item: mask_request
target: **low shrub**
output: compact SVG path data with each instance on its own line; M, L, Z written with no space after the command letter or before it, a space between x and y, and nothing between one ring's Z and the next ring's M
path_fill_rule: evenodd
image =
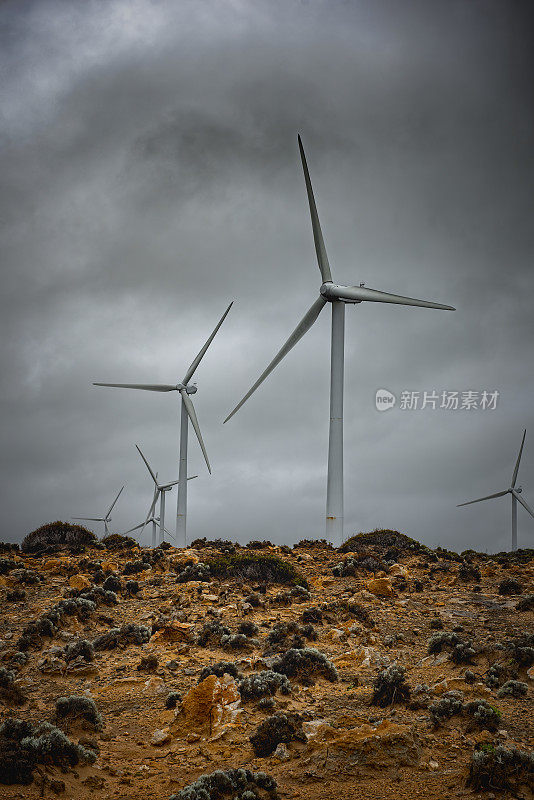
M303 623L307 623L322 624L323 618L322 612L320 608L311 606L303 610L301 617Z
M483 790L502 790L512 792L515 797L522 786L527 786L530 790L534 790L534 755L513 747L509 749L500 745L496 746L484 743L478 743L475 747L471 760L467 785L471 787L476 791Z
M433 724L437 727L445 721L453 716L462 714L463 708L463 693L455 691L451 691L445 693L440 699L434 702L429 706L429 710Z
M126 595L131 596L135 596L140 590L140 586L138 580L128 580L126 583L124 588Z
M93 644L94 650L109 650L118 647L125 647L130 644L141 645L149 641L151 633L150 628L132 623L128 623L119 628L112 628L94 639Z
M208 775L203 775L176 794L172 795L168 800L280 800L276 791L277 785L275 780L263 772L253 772L247 769L239 769L230 769L226 771L218 770Z
M194 564L188 564L178 575L176 579L178 583L183 583L191 581L198 581L209 582L211 579L211 574L209 565L201 562Z
M137 665L137 670L139 671L154 672L158 667L159 663L158 658L153 654L149 654L151 655L141 657L141 661Z
M103 720L93 699L84 696L73 695L59 698L56 702L56 722L75 721L81 719L88 723L96 730L101 730L103 727Z
M97 539L93 532L80 525L75 525L65 522L58 521L46 524L26 535L23 540L21 546L22 551L28 553L52 553L64 548L77 548L96 543Z
M530 594L519 600L516 604L515 609L522 612L527 611L534 611L534 594Z
M115 593L120 592L122 588L122 584L120 578L114 574L111 574L104 580L102 588L105 591L110 591Z
M244 635L248 637L256 637L259 633L259 628L256 624L251 621L245 621L239 624L238 633Z
M475 565L464 561L460 566L458 572L458 578L463 582L468 582L473 581L478 584L481 580L481 573L479 568Z
M507 577L500 582L498 589L498 593L501 595L513 595L522 594L523 588L519 582L514 578Z
M227 636L231 634L230 627L223 625L218 619L204 623L197 637L197 644L202 647L206 647L210 644L220 645L222 636Z
M94 649L92 643L88 640L83 639L67 643L64 648L63 655L64 660L68 663L78 658L80 658L88 662L92 662L94 659Z
M212 548L227 553L234 553L236 550L236 545L230 541L218 539L213 540L209 540L206 537L194 540L191 544L191 548L194 549Z
M403 553L412 554L410 553L426 552L428 549L415 540L397 531L389 529L375 529L373 532L356 534L345 541L342 546L338 548L338 552L344 553L357 552L364 549L374 548L385 553L384 555L392 556L391 549L395 550L395 560Z
M493 732L497 730L499 726L501 718L501 711L491 705L486 701L481 699L477 699L465 704L464 711L473 718L473 720L479 727Z
M308 585L306 580L296 569L292 564L274 555L266 555L254 553L245 553L218 557L207 562L211 575L215 577L232 577L255 582L278 583L303 587L307 589Z
M21 705L26 701L26 697L20 688L15 683L15 674L12 670L8 670L3 667L0 667L0 699L7 705Z
M285 675L269 670L265 670L245 677L240 681L238 686L242 700L257 699L275 695L277 690L286 695L291 693L291 686L289 680Z
M302 729L302 720L299 714L289 712L287 713L278 713L273 716L269 717L261 723L254 734L250 737L250 741L257 757L266 757L272 754L280 743L288 744L293 740L306 742L307 739Z
M151 569L151 564L145 561L136 560L132 562L127 562L124 566L122 571L123 575L133 575Z
M263 541L255 540L251 540L246 546L247 549L267 549L275 546L268 540L261 540Z
M338 673L333 663L322 653L314 648L291 648L273 662L271 666L272 671L278 672L296 680L305 685L313 685L317 677L321 676L332 682L336 682L338 678Z
M116 551L127 549L131 549L138 546L137 541L131 537L118 534L110 534L102 539L101 543L105 546L107 550Z
M515 680L509 680L501 687L497 693L498 698L509 696L516 698L518 698L526 696L528 692L528 684Z
M250 638L244 634L240 633L234 634L226 634L221 637L220 642L221 647L226 650L250 650L256 647L259 647L260 643L258 639Z
M240 679L242 676L234 662L219 661L211 665L204 667L201 672L198 681L199 683L209 676L214 675L218 677L223 677L224 674L228 674L236 679Z
M16 784L27 785L33 782L33 772L38 765L57 766L66 771L80 763L92 763L97 759L94 752L70 741L62 731L47 723L34 724L16 719L7 719L0 728L0 783L11 785Z
M165 702L165 708L169 709L173 709L177 707L178 703L181 702L181 697L180 693L176 692L170 692L167 696Z
M401 666L395 663L379 672L373 683L373 695L371 704L381 707L385 707L400 701L405 702L409 700L411 691L409 686L405 680L406 670Z
M17 587L12 590L7 592L6 597L7 602L18 602L26 599L27 594L25 590L24 590Z

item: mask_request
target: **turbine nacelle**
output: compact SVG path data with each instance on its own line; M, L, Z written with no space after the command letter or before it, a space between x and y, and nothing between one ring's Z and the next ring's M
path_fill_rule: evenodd
M191 394L195 394L198 390L196 385L186 385L182 383L180 383L176 385L175 389L180 392L185 390L185 391L188 395Z
M330 281L324 282L320 288L320 294L328 301L332 302L336 300L340 300L343 302L350 304L362 303L361 299L354 299L344 296L352 287L336 284Z

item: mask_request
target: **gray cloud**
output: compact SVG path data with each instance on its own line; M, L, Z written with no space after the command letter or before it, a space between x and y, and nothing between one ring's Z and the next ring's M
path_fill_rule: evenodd
M123 483L128 483L113 520L121 531L140 520L152 493L133 442L141 444L160 473L173 480L177 470L178 410L177 398L93 388L92 380L177 382L231 298L237 302L198 372L197 410L215 474L209 479L195 441L191 441L191 470L201 476L190 484L189 535L284 541L323 535L328 409L329 321L326 309L317 324L229 424L221 421L265 366L318 293L319 281L296 142L297 130L303 135L327 246L336 279L454 304L455 314L365 304L347 310L345 468L347 533L383 525L400 529L430 544L495 549L509 545L508 499L457 510L456 503L503 488L511 475L523 427L533 427L531 357L533 336L531 187L533 174L532 17L528 3L454 2L179 2L4 3L2 5L4 95L1 145L2 295L3 540L16 540L44 521L104 510ZM374 392L380 386L399 391L498 389L501 394L497 411L375 411ZM520 477L534 503L534 450L527 439ZM519 510L520 543L531 544L534 521Z

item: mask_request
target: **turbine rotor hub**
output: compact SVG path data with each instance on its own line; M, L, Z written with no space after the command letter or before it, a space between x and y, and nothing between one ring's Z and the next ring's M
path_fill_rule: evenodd
M335 284L331 281L327 281L322 284L320 288L320 293L324 299L330 302L342 302L348 304L358 304L362 302L362 300L339 297L337 295L333 290L339 289L343 290L344 289L351 288L339 284Z

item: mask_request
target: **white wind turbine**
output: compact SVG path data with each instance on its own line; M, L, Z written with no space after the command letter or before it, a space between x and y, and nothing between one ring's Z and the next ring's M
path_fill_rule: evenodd
M70 518L75 520L94 521L100 521L104 522L104 527L106 536L109 533L108 524L111 520L111 513L118 499L124 488L124 485L117 495L106 514L102 517L96 518L88 518L72 517Z
M135 445L140 455L143 460L154 483L154 492L152 502L149 509L145 523L134 528L126 533L142 528L141 535L148 523L152 522L153 527L152 534L152 546L156 547L156 532L155 523L158 519L154 517L156 505L159 499L159 525L160 532L159 543L161 544L164 540L164 533L167 532L165 526L165 507L166 493L171 490L175 485L179 484L179 480L164 484L158 483L158 473L154 473L142 451L138 445ZM189 481L199 476L195 475L188 478Z
M211 475L211 468L200 430L195 410L190 395L197 392L197 386L189 384L199 364L233 304L233 301L225 311L212 333L188 369L181 383L175 385L153 384L130 384L96 383L92 385L120 388L136 389L157 392L165 392L178 391L181 396L181 410L179 472L176 531L177 542L183 541L186 547L187 488L187 465L188 423L190 419L205 459L208 470Z
M330 415L326 515L326 539L338 545L343 541L343 405L345 305L360 303L366 301L390 303L448 310L455 310L450 306L399 296L359 286L348 286L336 284L333 280L323 238L302 142L299 135L298 140L310 210L313 233L318 264L322 279L319 296L297 326L283 346L256 382L225 420L226 423L246 401L279 363L311 327L328 301L332 306L330 406Z
M529 506L522 496L521 498L522 486L516 487L517 478L526 435L526 428L523 434L521 445L513 473L510 488L500 492L458 505L458 507L476 503L489 499L501 497L510 494L512 503L512 551L517 550L517 500L525 508L530 515L534 518L534 512Z

